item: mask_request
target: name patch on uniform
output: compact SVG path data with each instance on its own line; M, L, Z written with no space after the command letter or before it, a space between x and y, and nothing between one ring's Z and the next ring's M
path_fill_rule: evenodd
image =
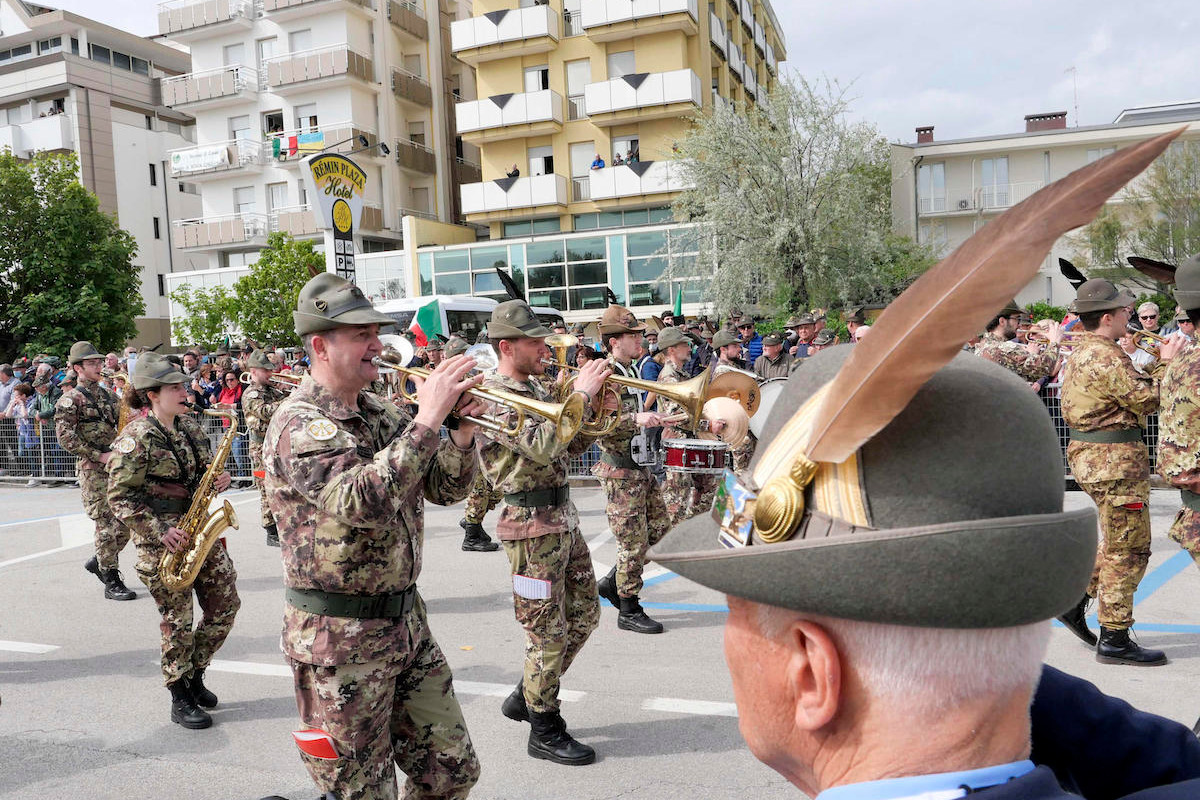
M512 576L514 593L521 597L534 600L543 599L548 599L550 596L551 582L544 580L515 574Z
M135 446L134 440L129 436L118 438L113 445L113 449L121 453L127 454L133 451Z
M254 399L258 397L258 393L257 390L251 390L244 393L243 399Z
M315 441L326 441L335 437L338 431L337 426L327 419L321 418L310 421L306 427L306 431Z
M68 409L73 407L73 401L68 397L63 397L58 401L57 405L59 408Z

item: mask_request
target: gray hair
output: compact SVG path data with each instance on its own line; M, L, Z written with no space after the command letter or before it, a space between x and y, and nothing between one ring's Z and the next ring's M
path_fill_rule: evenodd
M1137 310L1139 314L1145 311L1151 310L1156 314L1160 312L1160 308L1155 302L1147 301L1138 306Z
M872 699L888 705L899 704L917 720L932 720L965 703L987 696L1001 696L1024 688L1032 692L1039 677L1051 630L1049 621L1004 628L980 629L946 629L913 627L829 618L758 604L758 622L761 634L774 640L782 636L793 622L804 620L814 622L826 629Z

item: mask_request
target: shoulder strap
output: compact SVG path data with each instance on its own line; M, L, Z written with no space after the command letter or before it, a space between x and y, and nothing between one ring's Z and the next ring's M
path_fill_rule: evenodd
M173 438L156 417L151 413L147 417L161 435L176 461L180 472L181 482L190 489L193 485L193 479L184 460L175 445ZM200 463L195 447L190 437L185 433L184 435L192 449L199 469Z

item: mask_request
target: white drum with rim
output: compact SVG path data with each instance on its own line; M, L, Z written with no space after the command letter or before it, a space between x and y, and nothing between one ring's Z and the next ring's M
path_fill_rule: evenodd
M781 377L769 379L759 387L761 399L757 411L749 420L749 428L758 439L762 437L766 422L772 407L782 393L788 378Z

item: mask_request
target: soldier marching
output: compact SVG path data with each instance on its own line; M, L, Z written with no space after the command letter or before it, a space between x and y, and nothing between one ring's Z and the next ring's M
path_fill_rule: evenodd
M275 385L270 379L275 367L262 349L255 349L245 362L251 383L241 398L249 442L250 457L255 484L259 492L261 523L266 533L267 546L280 547L277 525L267 500L261 452L265 434L274 413L287 396L287 392Z

